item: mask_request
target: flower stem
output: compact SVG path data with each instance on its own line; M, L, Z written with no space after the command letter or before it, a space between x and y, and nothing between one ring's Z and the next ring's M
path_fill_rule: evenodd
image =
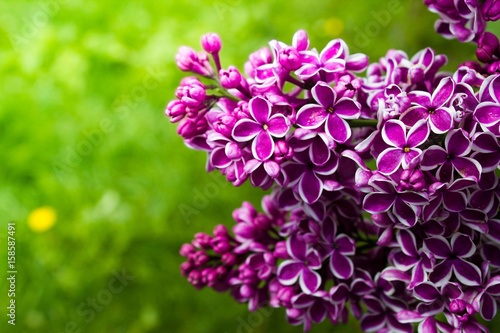
M364 127L376 127L378 123L378 121L373 119L355 119L353 120L348 120L348 122L351 128Z

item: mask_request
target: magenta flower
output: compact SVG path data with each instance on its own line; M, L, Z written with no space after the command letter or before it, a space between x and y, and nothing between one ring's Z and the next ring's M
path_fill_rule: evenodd
M454 92L455 87L455 83L451 77L446 77L440 81L438 86L431 95L427 92L421 91L412 91L409 95L413 103L413 106L403 113L400 118L401 121L408 126L414 126L419 120L424 119L428 120L432 131L439 134L444 133L453 127L454 109L447 106Z
M324 242L319 250L324 254L325 259L326 258L330 257L329 266L333 275L339 279L349 279L352 275L354 270L354 266L351 259L348 256L354 255L356 246L355 241L346 235L342 234L337 235L337 227L333 220L329 218L322 222L321 235Z
M473 255L477 248L468 235L457 233L451 238L451 247L447 239L441 236L437 236L425 239L424 244L427 251L432 254L438 259L443 259L440 263L435 266L429 277L430 281L436 284L436 286L441 286L450 280L453 271L459 282L467 286L476 286L481 284L481 271L477 266L465 260Z
M396 172L402 163L403 169L408 169L413 166L422 153L418 147L426 141L430 132L428 123L423 119L414 124L408 133L406 133L406 128L403 122L396 120L390 120L386 122L382 130L382 137L385 143L392 147L383 151L377 158L377 164L379 172L387 175Z
M372 214L381 213L386 212L390 210L394 215L403 225L411 227L415 225L421 210L420 206L428 203L428 199L425 193L418 193L410 191L406 191L398 192L393 183L387 180L378 180L370 184L378 191L370 193L364 198L363 205L363 209Z
M321 290L316 292L312 294L308 294L302 293L293 297L292 300L293 307L299 309L306 309L305 318L303 319L316 323L320 323L328 316L331 322L336 322L336 317L337 311L335 306L329 296L327 292Z
M489 280L484 289L476 298L473 304L478 308L481 315L485 320L493 320L496 315L497 311L497 300L500 295L500 276L495 276Z
M335 154L331 154L330 158L322 165L318 166L309 162L309 153L306 151L295 153L292 160L285 162L282 166L290 183L287 185L294 188L294 192L299 195L296 197L299 198L308 204L313 204L318 200L323 192L325 185L323 180L324 176L332 175L336 171L339 164L339 157Z
M417 247L416 238L412 232L402 229L397 233L396 238L401 250L395 252L394 259L395 267L406 272L411 269L411 278L409 288L411 289L416 285L427 280L427 272L431 271L433 264L434 258L428 255L423 251Z
M258 96L249 101L249 110L252 118L245 118L238 121L235 125L232 134L233 138L239 142L247 142L252 140L252 153L255 158L264 161L268 159L272 156L274 149L274 142L273 137L279 138L284 137L290 127L288 119L282 114L271 114L272 110L271 104L263 98Z
M299 236L293 235L287 239L287 250L292 259L286 260L279 265L277 275L280 283L284 285L292 285L299 281L299 284L303 292L307 294L312 294L317 291L321 283L321 277L315 270L319 269L322 265L322 261L320 256L316 250L309 247L305 240Z
M477 152L472 155L473 159L478 161L482 165L482 173L491 172L498 168L500 161L500 145L496 137L492 133L488 132L481 132L474 135L473 140L473 149Z
M345 119L356 119L360 116L361 105L356 101L350 98L344 97L338 99L336 92L327 84L319 82L311 90L314 100L319 104L308 104L304 106L298 111L296 124L301 127L307 129L318 129L326 120L326 134L337 142L344 143L351 137L351 129Z
M472 144L468 138L466 132L462 129L457 129L449 132L446 137L445 142L445 146L446 150L436 145L429 147L423 155L421 165L422 170L431 170L439 166L437 173L437 178L442 182L452 182L454 179L454 169L463 177L478 181L482 171L481 165L475 160L465 156L469 154L472 148Z

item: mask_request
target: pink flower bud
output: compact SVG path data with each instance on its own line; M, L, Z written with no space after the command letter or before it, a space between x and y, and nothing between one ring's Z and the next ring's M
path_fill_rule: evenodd
M279 55L279 62L282 67L290 71L294 71L298 69L302 64L302 58L299 53L295 48L288 46L280 50Z
M178 122L183 118L186 116L186 107L181 101L177 100L173 100L168 103L168 104L166 108L165 113L166 116L172 118L169 120L173 123Z
M228 70L220 70L219 74L221 86L227 89L237 88L240 84L241 80L241 75L239 71L236 67L232 66L228 66Z
M211 54L218 53L221 49L221 40L218 34L214 33L208 33L204 35L203 35L201 40L201 44L204 50L209 53Z

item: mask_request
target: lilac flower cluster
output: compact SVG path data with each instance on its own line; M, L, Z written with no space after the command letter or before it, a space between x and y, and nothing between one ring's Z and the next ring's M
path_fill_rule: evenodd
M334 324L346 323L350 311L365 332L413 332L415 324L419 332L485 332L489 330L476 319L493 320L500 297L500 187L498 173L500 161L500 76L497 63L500 58L498 38L474 26L472 39L479 33L478 58L482 63L467 61L452 74L439 71L447 59L428 47L410 58L404 51L391 50L377 62L369 64L366 54L350 54L346 43L340 39L333 40L320 51L310 47L307 34L301 30L295 34L291 45L276 41L250 55L242 73L234 65L223 69L219 55L222 43L215 33L202 37L203 53L183 46L176 57L178 68L203 77L188 77L182 80L165 112L190 148L206 151L208 155L207 171L218 170L237 187L249 179L253 186L272 191L262 200L263 214L247 202L233 213L233 235L223 226L215 227L213 235L198 233L192 243L183 245L180 254L188 259L181 267L182 273L196 288L210 287L218 291L229 291L237 301L247 303L251 311L266 306L285 308L288 321L293 325L303 324L305 330L327 318ZM431 8L449 19L448 29L464 41L463 27L470 24L459 17L493 21L497 4L493 1L425 1ZM355 74L366 70L364 77Z
M440 18L435 25L436 31L448 39L456 38L461 42L477 41L485 30L487 21L495 21L500 19L500 2L497 0L424 0L430 11L434 12L439 14Z

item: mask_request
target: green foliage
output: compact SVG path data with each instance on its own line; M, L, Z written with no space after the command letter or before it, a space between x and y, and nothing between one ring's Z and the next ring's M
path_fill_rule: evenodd
M205 155L186 148L163 112L183 74L175 66L174 57L178 47L185 44L198 48L201 34L217 31L223 39L222 66L233 64L241 67L250 53L275 38L290 44L293 32L301 28L309 31L312 44L320 49L332 38L343 37L354 52L365 52L375 61L390 48L404 49L411 55L427 45L451 56L449 69L474 56L474 47L445 40L433 32L434 15L417 1L305 1L223 0L201 1L98 1L64 0L22 1L0 0L0 43L0 122L2 162L0 168L1 245L7 237L7 221L17 221L16 243L17 257L16 327L8 326L3 312L0 327L1 332L204 332L302 332L301 328L287 325L282 309L250 314L244 305L237 305L230 297L209 290L197 291L180 276L178 248L198 231L210 232L216 223L232 224L231 213L244 199L259 205L263 192L246 185L235 189L219 174L205 174ZM46 232L36 233L27 226L27 215L39 206L52 206L59 214L55 226ZM332 330L330 323L314 326L313 332L358 332L356 320ZM4 277L0 281L0 306L6 314L8 285ZM392 2L398 10L380 23L375 17ZM114 276L123 270L135 278L119 284ZM191 207L191 216L182 215L180 207ZM100 301L95 308L89 302L96 298ZM371 27L368 38L361 37ZM2 254L2 271L6 259Z

